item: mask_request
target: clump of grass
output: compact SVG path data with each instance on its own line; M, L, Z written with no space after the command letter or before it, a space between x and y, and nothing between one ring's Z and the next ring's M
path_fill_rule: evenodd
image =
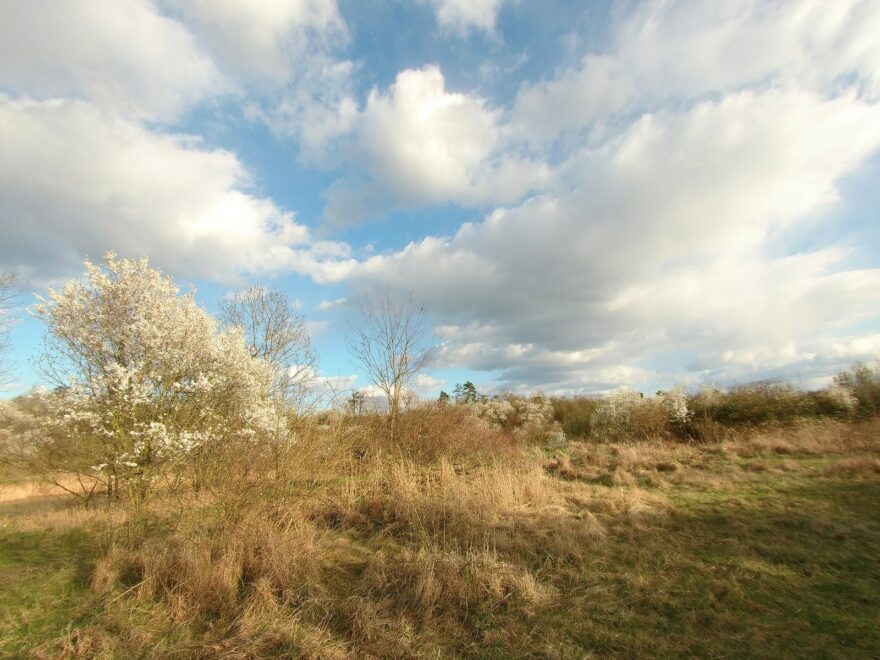
M868 478L875 477L880 474L880 459L874 456L858 456L841 459L828 466L822 473L826 476L835 476L847 478Z
M445 460L427 469L411 463L399 463L364 475L350 485L345 499L327 513L334 519L365 532L379 532L422 542L439 542L449 547L491 547L509 556L541 562L548 554L560 559L580 556L589 551L590 543L602 535L602 529L593 519L580 516L566 507L565 499L536 458L531 458L518 465L491 464L462 470Z

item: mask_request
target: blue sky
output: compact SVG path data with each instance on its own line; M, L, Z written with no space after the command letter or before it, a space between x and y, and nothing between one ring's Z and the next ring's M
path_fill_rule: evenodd
M323 374L363 388L343 348L346 325L360 296L385 286L413 293L430 311L439 347L436 369L418 385L425 397L470 378L485 391L587 393L624 385L650 391L677 383L692 387L778 377L813 387L854 362L880 356L880 4L875 0L671 0L579 2L512 0L221 0L3 1L0 47L0 267L17 269L35 293L82 272L82 258L98 259L106 251L149 259L212 309L218 297L254 282L266 282L297 299L311 323ZM40 325L23 314L12 335L17 369L7 397L39 382L28 361L39 347Z

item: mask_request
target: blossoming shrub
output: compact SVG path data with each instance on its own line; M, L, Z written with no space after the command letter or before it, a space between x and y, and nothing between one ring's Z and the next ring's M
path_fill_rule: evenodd
M861 364L857 364L851 370L842 373L835 377L835 384L839 389L849 393L848 401L853 411L862 417L868 417L880 414L880 364L874 368Z
M683 411L678 394L674 399L663 395L644 397L641 393L622 387L604 398L597 407L591 419L591 434L594 439L605 441L617 441L631 439L646 439L668 435L671 417L687 415L686 402Z
M153 483L170 468L197 454L210 453L212 445L274 431L281 421L269 391L273 376L267 363L251 357L239 330L218 331L216 322L197 305L192 293L180 294L173 282L143 260L126 260L107 254L104 268L87 261L85 281L69 281L59 290L51 290L35 310L50 332L43 367L58 387L51 397L44 451L56 450L62 437L67 450L58 457L59 466L87 472L105 483L107 492L127 495L131 502L144 501Z
M836 381L824 389L811 393L816 414L820 416L827 416L848 419L858 413L860 403L858 398L851 389L843 386Z
M517 397L511 395L480 400L467 405L473 415L494 429L504 431L521 441L542 443L555 440L564 437L561 427L555 420L553 402L539 394L528 398Z

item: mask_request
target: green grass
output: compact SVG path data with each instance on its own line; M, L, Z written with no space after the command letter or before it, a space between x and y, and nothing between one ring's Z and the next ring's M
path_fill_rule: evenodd
M621 530L571 582L566 605L549 615L541 627L565 632L572 657L585 651L599 656L794 657L875 657L880 647L880 486L880 480L846 482L826 479L790 479L778 484L779 475L769 475L766 481L727 490L671 493L675 511L665 520L645 530Z
M537 657L880 658L880 474L849 478L825 475L824 468L840 458L811 455L728 457L715 454L695 469L714 477L698 484L667 482L651 490L670 501L670 510L604 521L609 531L582 563L558 563L551 558L535 572L560 591L556 602L530 617L516 611L469 618L470 640L446 644L446 654L491 657ZM102 540L100 527L22 527L16 523L32 515L22 502L0 505L0 656L21 657L34 649L54 649L80 626L102 627L108 635L126 636L124 627L109 627L99 599L87 586ZM353 566L389 539L352 537ZM173 647L176 632L151 641L152 658ZM577 486L600 494L612 489L586 482Z
M94 534L91 530L79 527L61 530L39 529L25 531L17 530L13 524L5 520L0 528L0 656L21 657L83 623L96 611L96 598L89 589L89 580L96 553ZM22 515L22 503L7 503L0 505L0 514Z

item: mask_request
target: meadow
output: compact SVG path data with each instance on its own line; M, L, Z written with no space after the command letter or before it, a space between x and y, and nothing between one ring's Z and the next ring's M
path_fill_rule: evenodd
M657 427L657 397L642 398L611 439L600 399L505 399L506 405L422 403L402 413L394 443L381 414L320 413L298 423L295 443L232 448L185 479L165 480L133 527L129 507L105 497L90 501L35 485L32 475L8 469L0 505L0 654L10 657L65 658L472 657L872 657L880 645L880 423L875 417L842 419L816 413L815 395L762 387L715 394L714 408L692 396L691 408L704 410L689 430ZM779 401L780 392L802 412L796 417ZM563 427L594 429L578 436L559 432ZM498 424L498 407L509 412Z

